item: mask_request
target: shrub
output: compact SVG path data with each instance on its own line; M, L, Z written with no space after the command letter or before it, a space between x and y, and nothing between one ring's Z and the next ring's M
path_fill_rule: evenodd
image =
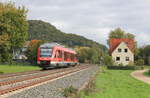
M107 66L108 70L109 69L122 70L135 70L144 69L144 67L142 66Z
M0 72L0 74L4 74L4 72Z
M79 91L72 86L69 87L64 89L64 93L63 91L65 97L70 98L77 98L78 92Z
M137 60L135 63L138 67L139 66L144 65L144 60L142 59Z
M112 66L114 63L114 62L111 56L105 56L104 59L104 64L108 66Z
M118 66L124 66L123 63L119 63L121 64L118 64Z
M2 57L0 53L0 64L2 61Z
M128 64L128 66L134 66L134 62L130 61Z
M96 83L95 82L96 78L96 74L94 78L93 76L92 78L86 86L85 90L84 88L85 95L89 95L90 93L94 92L94 91L96 87Z

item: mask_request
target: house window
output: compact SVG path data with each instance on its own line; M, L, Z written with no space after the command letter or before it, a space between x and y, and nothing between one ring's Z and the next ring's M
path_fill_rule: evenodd
M120 61L120 57L116 57L116 61Z
M129 61L129 57L126 57L126 61Z
M127 54L128 50L128 49L124 49L124 50Z
M119 48L118 51L119 52L123 51Z

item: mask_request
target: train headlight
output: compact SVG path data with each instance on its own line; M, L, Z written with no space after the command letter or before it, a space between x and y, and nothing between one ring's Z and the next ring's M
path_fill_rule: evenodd
M37 61L37 64L40 64L40 61Z

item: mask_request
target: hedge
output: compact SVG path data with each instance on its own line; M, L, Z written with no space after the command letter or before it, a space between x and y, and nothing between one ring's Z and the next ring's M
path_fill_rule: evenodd
M137 70L144 69L144 67L142 66L107 66L108 70L109 69L122 70Z

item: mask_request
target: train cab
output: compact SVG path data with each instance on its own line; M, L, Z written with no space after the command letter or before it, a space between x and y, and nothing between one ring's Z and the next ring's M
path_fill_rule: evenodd
M77 58L76 56L76 52L74 50L67 48L64 47L58 44L54 43L46 43L42 45L38 48L37 61L38 65L44 69L47 69L51 67L55 67L68 66L74 66L78 64Z

